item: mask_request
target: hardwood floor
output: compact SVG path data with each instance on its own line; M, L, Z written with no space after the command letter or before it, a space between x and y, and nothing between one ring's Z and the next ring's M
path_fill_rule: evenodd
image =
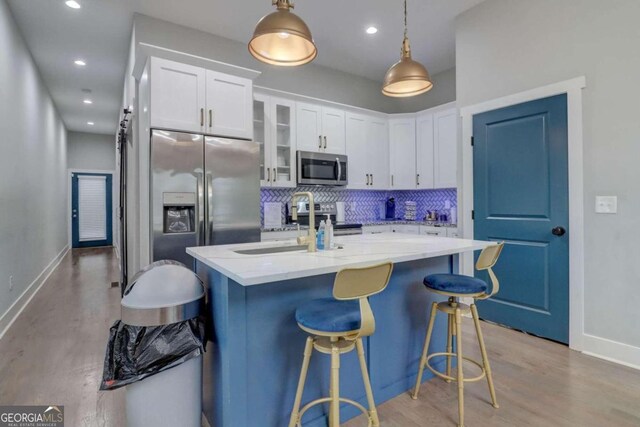
M0 342L0 405L23 404L64 404L68 426L125 426L124 391L98 392L109 325L120 317L119 290L108 285L118 277L116 258L110 249L80 249L68 254ZM495 410L490 404L486 381L465 384L466 426L640 426L640 371L576 353L561 345L489 324L482 323L494 375L500 408ZM455 426L457 421L457 398L456 385L435 379L423 385L417 402L404 394L378 407L383 427ZM467 355L480 359L479 351L470 319L465 319L463 349ZM355 427L367 425L363 418L347 422L344 427Z
M109 328L112 322L120 318L120 301L119 288L110 288L110 282L118 280L117 258L111 248L94 249L75 249L67 255L0 341L0 405L22 404L65 405L66 426L124 426L124 389L104 393L98 391Z

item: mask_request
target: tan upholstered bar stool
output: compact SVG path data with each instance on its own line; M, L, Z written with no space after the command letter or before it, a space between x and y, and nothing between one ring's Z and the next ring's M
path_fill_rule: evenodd
M428 290L449 297L447 302L433 303L424 346L415 387L412 395L412 399L417 399L425 366L436 375L448 382L457 381L458 385L458 394L459 426L464 426L464 382L478 381L486 376L493 406L498 408L490 365L487 356L475 301L489 298L497 293L499 289L499 282L492 269L496 263L505 243L499 243L487 247L482 251L476 264L476 270L487 270L492 283L492 287L490 293L486 283L482 280L468 276L452 274L436 274L425 277L424 283ZM462 324L462 315L471 312L473 319L482 356L482 364L470 358L463 356L461 328ZM441 311L447 314L448 318L447 348L445 352L438 352L427 355L437 311ZM481 369L481 375L471 378L464 378L463 365L464 360L476 365ZM441 356L446 358L446 373L439 372L429 364L430 359ZM457 373L455 377L451 376L451 359L455 355L457 363ZM462 297L473 298L474 303L469 306L458 301ZM453 336L456 336L456 352L452 350Z
M379 422L365 359L362 338L373 334L375 330L375 320L367 298L384 290L388 284L393 266L391 262L368 267L345 269L338 272L335 279L333 290L333 298L326 298L309 301L296 310L296 320L300 328L310 334L306 342L302 367L293 408L290 419L289 427L301 426L302 418L305 412L313 406L323 403L330 403L329 426L336 427L340 426L340 402L351 404L368 416L370 426L379 427ZM331 356L330 396L314 400L300 409L301 400L311 356L314 349ZM351 351L355 348L357 352L368 403L368 410L356 401L339 397L339 381L340 355Z

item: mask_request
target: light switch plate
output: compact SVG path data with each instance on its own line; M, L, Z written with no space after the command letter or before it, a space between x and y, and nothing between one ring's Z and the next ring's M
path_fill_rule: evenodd
M595 213L612 214L617 214L617 196L596 196L595 201Z

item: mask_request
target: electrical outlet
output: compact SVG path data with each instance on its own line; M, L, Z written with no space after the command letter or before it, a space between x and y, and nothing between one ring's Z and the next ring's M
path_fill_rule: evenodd
M9 279L9 291L12 291L14 286L13 280L13 276L10 276Z

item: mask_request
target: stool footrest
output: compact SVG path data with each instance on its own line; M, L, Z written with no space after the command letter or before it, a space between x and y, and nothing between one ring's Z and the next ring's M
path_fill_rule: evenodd
M317 399L308 403L300 410L298 418L297 426L301 427L301 421L304 414L310 408L319 404L326 403L330 403L333 399L329 397L325 397L323 398ZM372 427L373 423L370 415L368 410L364 406L357 402L353 400L341 397L339 400L340 402L349 404L357 408L365 415L366 415L369 421L368 423L368 427Z
M447 375L437 370L430 365L430 360L435 357L453 357L457 359L457 354L453 352L440 352L436 353L433 353L428 356L426 360L426 367L433 373L437 376L445 380L450 381L458 381L458 378ZM480 376L469 378L463 378L463 382L473 382L478 381L486 377L486 372L483 365L475 360L465 356L462 357L462 359L475 365L480 368L481 372Z

